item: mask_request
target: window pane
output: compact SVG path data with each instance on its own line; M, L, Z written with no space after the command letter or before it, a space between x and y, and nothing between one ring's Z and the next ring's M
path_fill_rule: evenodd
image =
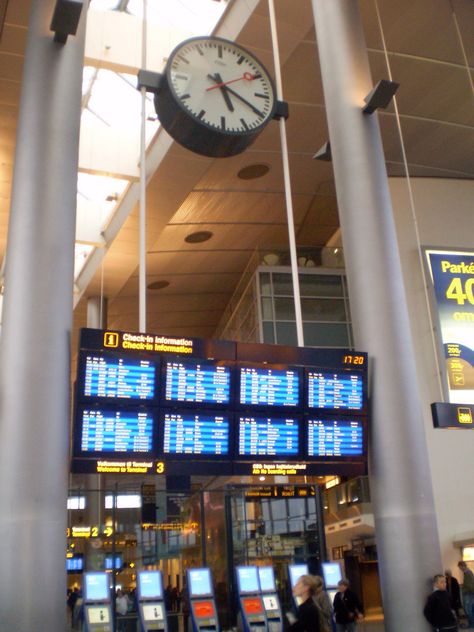
M304 275L300 275L300 290L302 296L343 296L342 280L340 276L324 275L312 275L306 274Z
M271 294L271 289L270 274L268 273L260 273L260 285L261 295L264 296L270 296Z
M274 320L273 311L272 299L270 298L263 298L262 301L262 316L263 320Z
M275 343L274 333L273 322L263 322L263 341L264 343L273 344Z
M286 299L279 298L281 299L275 298L275 320L295 320L295 315L294 300L290 298Z
M286 295L293 296L293 288L292 279L290 274L277 273L273 274L273 279L274 295Z
M349 347L348 332L347 325L336 324L304 323L303 327L304 331L305 346L338 347Z
M345 305L343 299L302 299L302 312L304 321L333 321L346 322Z
M277 322L276 325L277 344L297 346L297 340L296 323L291 323Z

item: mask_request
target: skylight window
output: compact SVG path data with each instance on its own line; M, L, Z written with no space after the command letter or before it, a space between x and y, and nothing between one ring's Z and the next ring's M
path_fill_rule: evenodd
M163 27L177 28L191 31L198 35L203 35L211 33L226 7L226 2L213 0L175 0L171 2L167 0L148 0L147 7L147 20L152 24ZM126 11L131 14L143 18L143 0L128 0Z

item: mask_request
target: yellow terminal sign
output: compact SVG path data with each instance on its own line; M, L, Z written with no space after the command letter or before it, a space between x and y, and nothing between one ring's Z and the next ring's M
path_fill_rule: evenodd
M98 537L102 535L109 537L113 535L114 531L113 527L107 525L101 533L100 531L100 527L96 525L90 526L86 526L83 525L79 526L74 526L66 528L66 538L94 538Z
M457 411L458 422L462 424L473 424L473 420L472 413L471 409L466 407L459 407L458 406Z

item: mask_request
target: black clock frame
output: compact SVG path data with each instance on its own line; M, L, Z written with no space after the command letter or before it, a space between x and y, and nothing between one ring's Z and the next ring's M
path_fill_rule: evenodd
M202 37L191 38L180 43L171 53L164 72L160 79L159 84L153 91L155 92L154 103L158 118L162 126L170 135L175 140L191 151L209 157L227 157L239 154L252 144L270 120L276 117L287 116L287 111L282 111L281 102L277 102L275 86L270 75L263 64L256 58L254 54L238 44L226 39L214 36ZM171 69L173 58L184 46L203 39L219 42L237 47L250 57L256 60L268 77L273 95L271 112L258 127L247 130L235 131L217 129L192 114L183 104L174 91L171 81Z

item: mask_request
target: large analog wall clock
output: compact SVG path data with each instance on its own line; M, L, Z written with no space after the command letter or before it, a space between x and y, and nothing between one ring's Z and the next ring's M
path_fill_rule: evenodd
M203 155L215 157L231 156L240 153L254 141L258 135L274 116L277 103L272 79L262 64L249 52L233 42L217 37L195 37L182 42L172 51L155 95L155 108L161 124L175 140L190 150Z

